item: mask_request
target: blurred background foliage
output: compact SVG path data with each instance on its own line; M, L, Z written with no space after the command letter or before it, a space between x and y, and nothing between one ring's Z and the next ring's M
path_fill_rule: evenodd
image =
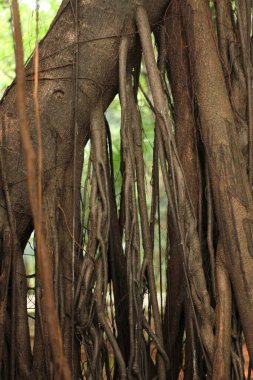
M8 0L0 0L0 21L1 19L0 32L1 45L0 52L0 95L1 97L6 87L11 83L15 76L14 47L13 42L10 4ZM35 16L36 2L35 0L19 0L19 5L22 28L24 52L25 60L27 60L34 50L36 34L35 33L36 28L35 27L36 20ZM60 0L40 0L39 5L39 39L41 39L46 33L58 9L61 2Z

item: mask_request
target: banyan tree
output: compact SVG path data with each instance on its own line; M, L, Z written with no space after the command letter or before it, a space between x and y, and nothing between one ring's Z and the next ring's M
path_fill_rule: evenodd
M1 141L0 168L0 378L4 380L95 379L205 379L222 380L250 378L253 355L253 206L252 189L253 167L252 30L251 1L247 0L64 0L45 37L36 45L33 56L24 64L21 29L17 0L12 0L12 18L15 44L16 78L5 92L0 104ZM27 312L28 275L24 263L24 251L32 232L34 236L35 267L34 272L34 340L31 339L30 316ZM113 131L105 112L117 94L119 99L121 118L118 130L120 142L120 169L115 172ZM151 169L147 170L144 148L144 132L141 101L149 107L152 160ZM247 355L249 363L246 376L244 368Z

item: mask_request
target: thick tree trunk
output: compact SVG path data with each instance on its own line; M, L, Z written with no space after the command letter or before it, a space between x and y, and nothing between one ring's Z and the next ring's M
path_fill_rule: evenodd
M175 131L176 143L180 160L183 168L195 216L198 220L199 200L199 196L201 189L201 184L199 184L200 170L198 159L197 136L194 113L194 101L191 90L190 71L187 45L185 33L183 27L180 6L178 2L173 1L167 9L165 23L165 28L167 55L167 69L172 92L174 108L173 115L175 126ZM182 343L184 328L184 312L188 317L186 322L187 340L190 346L188 350L188 354L192 353L192 346L193 342L190 336L191 334L189 326L192 325L191 312L186 310L191 307L187 299L185 277L182 270L183 264L183 258L178 233L170 222L169 235L170 233L170 249L168 262L166 311L165 318L165 330L166 342L172 362L170 376L173 379L177 379L180 368L182 365L183 350ZM192 368L193 359L192 355L186 355L187 365L187 372L192 374Z
M101 96L105 110L118 90L118 53L121 37L125 32L126 22L130 43L130 66L135 66L137 41L135 33L134 18L136 5L134 1L120 1L112 0L108 2L97 0L92 2L82 1L78 2L78 19L79 25L78 46L76 42L75 16L70 1L66 0L62 4L57 16L45 38L40 44L39 83L39 94L40 112L43 146L43 180L44 210L49 219L47 226L53 225L58 219L57 231L48 230L48 241L53 242L55 232L60 243L56 253L53 243L51 247L52 255L52 266L59 288L56 292L59 296L56 302L61 312L64 346L70 365L72 361L71 324L71 269L72 239L68 229L72 225L73 209L73 174L75 169L76 188L78 192L82 167L83 147L89 133L89 112ZM16 106L16 89L15 81L6 92L0 104L1 124L1 141L5 141L3 149L7 179L16 226L17 235L23 247L27 238L27 232L30 228L31 214L27 193L25 169L20 141L19 128ZM26 104L34 147L37 148L35 126L33 91L33 77L34 73L33 60L30 60L26 67ZM77 165L74 169L73 145L74 141L75 93L74 84L77 64L78 66L78 113L76 117L78 126ZM155 4L150 0L145 4L152 26L157 23L168 1L160 0ZM43 378L42 368L47 361L42 351L36 349L34 353L34 378ZM2 228L8 220L4 196L1 192L0 220ZM40 323L36 323L36 337L43 340ZM28 354L22 364L28 368L32 368ZM58 270L53 264L56 254L61 262ZM75 211L77 230L79 225L78 206ZM59 294L64 294L65 302ZM59 205L62 211L56 211ZM41 302L43 306L43 290ZM78 55L78 62L74 61ZM115 320L122 321L121 317Z
M236 3L238 19L234 25L231 13L231 3L225 0L214 2L215 22L206 0L146 0L144 8L135 0L76 0L64 0L57 15L44 40L40 43L39 98L43 151L43 220L38 229L39 207L30 207L26 181L27 155L23 154L20 138L20 110L22 87L14 82L6 92L0 103L1 136L0 229L1 246L0 271L0 378L49 380L57 376L61 362L54 359L61 350L60 334L54 336L52 326L60 326L65 353L74 380L84 377L90 380L106 376L111 379L110 361L114 363L113 378L177 378L182 370L186 379L197 378L229 379L233 375L232 362L236 371L243 361L239 343L241 322L250 357L253 363L253 277L253 206L251 182L253 174L252 162L253 152L251 65L249 61L249 12L246 1ZM141 122L136 94L142 49L153 102L149 101L156 117L151 217L149 221ZM168 231L170 250L167 257L167 290L165 316L159 307L157 293L155 238L156 210L159 200L159 173L160 169L168 202ZM110 128L105 122L103 113L119 91L122 113L121 138L122 210L119 223L114 185L112 153L108 154ZM31 230L33 219L37 235L35 339L34 349L31 354L26 306L27 286L22 254ZM26 65L25 100L34 150L39 150L33 89L34 85L34 67L32 58ZM83 149L90 137L91 155L86 183L85 200L89 196L88 225L83 227L80 220L80 186L83 173ZM165 35L158 39L160 51L157 67L149 25L156 27L164 13L165 17ZM40 227L45 241L46 272L41 272ZM175 124L170 122L165 93L172 95L171 115ZM108 310L108 283L112 284L113 293ZM239 331L236 343L231 338L233 326ZM144 306L145 292L150 297L147 314ZM88 239L83 249L83 230L86 226ZM167 69L169 90L163 76ZM161 226L160 208L158 213L159 235ZM80 358L86 363L81 373ZM233 313L238 307L240 320ZM81 347L85 348L85 361L81 353ZM248 138L245 132L247 122L249 126ZM48 297L48 282L52 298ZM248 159L248 167L241 151ZM160 243L160 270L162 260ZM134 69L134 86L131 75Z
M212 189L214 197L215 211L224 248L225 262L232 284L251 360L253 360L253 321L252 317L253 309L253 279L252 275L253 265L252 251L253 247L253 206L251 189L247 176L246 163L241 153L234 118L229 100L215 38L215 33L211 27L212 21L207 2L190 0L182 2L185 30L187 31L192 67L194 75L195 92L197 99L200 115L202 136L206 151L211 178Z

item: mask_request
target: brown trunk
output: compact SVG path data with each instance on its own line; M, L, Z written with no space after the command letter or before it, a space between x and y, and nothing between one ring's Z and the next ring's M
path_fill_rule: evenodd
M194 111L194 104L191 87L188 54L179 3L175 1L172 1L166 13L165 26L166 42L168 58L168 62L167 69L172 92L174 106L173 115L175 126L175 131L176 143L180 160L185 174L185 178L196 218L198 217L199 197L200 186L199 185L199 170L197 142L197 132L195 124ZM168 329L167 336L167 343L172 360L171 369L171 379L177 379L179 370L182 365L182 342L184 325L183 320L183 309L187 316L192 318L192 313L186 310L192 307L186 294L184 274L182 270L183 262L183 258L180 246L180 238L170 222L169 235L170 233L170 248L168 264L167 285L167 297L165 321L167 325L164 329ZM187 344L191 347L185 352L192 356L186 358L187 363L193 363L192 350L192 343L190 327L193 323L188 320L186 324ZM186 303L185 308L183 306L184 301ZM187 369L189 374L189 366Z
M211 15L206 2L188 0L182 3L185 28L187 32L197 100L200 114L202 137L206 149L211 178L212 189L214 197L215 211L224 248L226 264L235 295L251 360L253 359L253 340L252 336L253 322L252 318L253 306L252 288L253 284L252 274L253 264L252 252L253 242L252 226L253 222L253 208L251 191L247 177L246 164L240 150L234 119L217 50L215 34L211 27Z
M60 219L63 227L59 234L59 241L62 241L59 248L59 255L63 255L59 271L58 278L62 283L61 289L66 297L63 310L63 342L69 361L72 362L71 313L71 275L72 239L66 226L72 227L72 202L67 195L66 189L71 193L73 186L73 167L74 163L73 150L74 137L73 132L75 99L73 82L75 77L75 24L71 4L67 1L63 1L57 16L45 38L40 44L39 80L40 80L39 93L40 111L43 147L43 190L44 198L49 200L47 213L54 215L59 202L66 215L66 221L60 212ZM78 113L77 117L78 129L76 180L79 187L84 142L88 136L90 110L97 101L98 97L102 94L103 107L106 108L118 90L118 65L117 60L120 38L126 17L133 20L135 9L135 2L111 1L106 5L102 0L97 0L91 4L84 2L79 4L79 30L78 61ZM0 105L1 123L5 122L6 128L6 163L5 167L8 182L11 186L11 202L16 222L18 236L21 240L31 220L31 214L26 187L24 162L22 156L19 133L19 124L16 107L16 90L15 83L6 91ZM32 60L26 66L26 104L33 142L36 148L36 139L33 94L33 76L34 72ZM146 6L149 13L151 24L155 24L161 15L167 0L160 0L154 8L151 1L147 2ZM130 25L131 42L130 47L130 61L134 63L136 42L134 25L132 21ZM39 362L44 361L41 349L36 349L34 358L35 368L40 368ZM1 225L5 224L7 217L4 208L0 208ZM77 208L75 216L80 216ZM41 328L36 324L36 330ZM58 298L56 305L60 302Z
M213 354L213 313L208 292L206 286L206 281L203 269L200 241L197 232L197 224L184 175L177 151L172 133L173 129L168 115L167 106L161 80L155 59L147 16L145 11L142 7L138 7L136 17L142 44L144 59L147 69L150 87L154 102L154 107L158 128L158 148L163 178L173 223L177 228L180 239L181 248L183 253L183 269L187 285L187 289L195 315L198 314L198 320L195 318L196 325L198 329L198 333L202 343L203 352L205 356L209 371L210 371ZM168 161L171 172L168 174L165 156ZM169 180L169 174L171 177L171 183Z
M11 262L11 256L13 247L10 228L6 224L3 228L3 244L2 248L1 269L0 282L1 286L0 295L0 364L3 360L4 342L5 337L6 319L7 300L8 294L8 287L10 278Z
M106 375L106 379L177 379L183 371L185 379L218 379L243 378L242 326L251 360L253 360L253 278L253 208L251 183L253 176L253 122L250 50L250 10L248 1L214 1L211 14L208 0L147 0L144 7L134 0L63 1L57 16L45 38L40 44L39 91L37 99L33 94L36 72L32 59L27 64L24 77L21 36L18 20L17 0L13 0L17 79L6 92L0 103L1 135L0 231L1 245L0 270L0 375L3 379L42 380L57 378L97 380ZM150 219L146 166L138 89L142 49L151 100L143 93L155 116L155 128ZM34 351L31 355L26 301L27 293L26 276L22 254L33 223L36 236L36 310ZM121 172L122 190L119 220L114 184L112 144L110 140L110 127L105 121L104 112L117 92L120 96L121 112ZM83 165L83 149L89 139L91 152L80 208L80 191L85 169ZM163 13L165 17L160 36L155 35L158 45L158 65L155 56L150 27L157 25ZM167 287L165 315L163 311L163 294L158 295L158 281L162 291L162 260L167 263ZM38 106L40 110L43 152L43 201L40 195L40 140ZM168 236L167 247L163 257L161 230L164 219ZM160 199L162 185L165 191L164 199ZM167 218L160 214L160 205Z
M230 356L231 354L230 350L231 344L231 333L232 301L230 281L225 267L223 262L222 262L224 254L222 243L219 242L217 253L216 267L217 289L216 323L217 332L216 337L212 379L215 380L227 380L231 379L231 360Z

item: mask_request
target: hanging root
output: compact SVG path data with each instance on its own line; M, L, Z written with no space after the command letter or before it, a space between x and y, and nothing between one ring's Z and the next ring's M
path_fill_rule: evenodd
M109 195L108 174L107 149L106 128L103 113L102 102L98 102L91 112L91 148L93 172L90 206L92 222L90 232L93 242L94 253L98 250L97 257L94 257L95 261L95 271L96 279L94 297L98 322L98 328L102 327L112 348L119 368L120 374L122 379L126 379L126 368L125 363L117 342L111 330L105 313L108 278L108 262L107 258L110 223L110 206ZM87 285L90 283L90 278L88 278ZM93 359L97 361L97 354Z
M230 351L231 343L231 326L232 306L232 302L231 287L227 271L224 265L222 256L224 256L222 243L219 240L217 251L216 267L217 289L216 321L216 330L217 328L215 347L212 378L213 380L224 379L230 379L231 361L231 355Z
M135 145L135 156L136 172L138 195L139 211L141 224L143 248L144 248L144 261L142 271L143 275L146 271L147 276L148 288L150 293L151 305L152 308L156 334L158 343L163 349L163 338L160 313L158 305L157 292L154 273L153 258L153 247L148 218L144 173L145 173L143 156L142 145L141 119L134 100L134 95L132 90L129 95L132 111L132 116L133 130ZM158 354L158 361L159 375L162 379L166 374L166 368L168 364L168 357L165 363L164 361L164 357L161 358Z
M104 312L104 306L102 300L103 289L102 284L103 272L102 263L102 259L100 256L96 263L96 271L97 279L95 291L95 299L97 312L98 320L106 335L108 340L110 343L114 353L117 363L119 367L120 375L122 380L127 380L126 368L125 363L118 345L116 340L112 332Z
M155 325L155 342L161 350L158 349L158 371L160 379L166 379L166 368L168 364L168 359L166 354L166 361L160 351L164 353L162 331L160 314L158 304L156 287L153 264L153 246L148 217L144 173L144 165L142 147L141 121L139 113L136 106L131 76L127 71L127 39L123 37L120 47L119 73L120 83L120 96L122 111L122 139L124 170L125 232L125 236L127 243L126 249L128 274L129 298L130 344L130 358L129 362L130 374L132 369L133 374L140 375L140 362L138 350L138 345L140 348L140 334L135 336L144 320L140 320L141 311L138 305L138 300L139 296L135 283L138 284L138 277L142 282L145 274L147 277L147 283L150 294L153 317ZM139 232L135 188L135 180L137 183L139 212L143 246L144 250L144 259L141 272L136 271L139 260L139 242L136 246L136 239L139 239ZM137 338L137 346L133 343Z
M162 87L159 72L156 63L152 45L150 29L146 12L143 7L137 7L136 20L139 32L146 66L155 109L158 126L158 144L159 155L163 176L163 178L174 225L179 234L181 242L186 282L195 317L195 323L197 324L208 367L212 363L214 338L213 333L213 314L208 293L206 287L206 283L203 270L199 239L196 228L196 223L192 207L180 162L177 152L172 131L172 127L168 115L164 92ZM171 170L172 184L169 184L166 161L167 159Z
M122 112L121 123L122 157L124 170L123 179L124 220L126 247L125 249L127 262L127 277L129 304L129 310L128 314L130 334L130 351L128 369L129 367L129 377L132 378L132 375L140 376L142 371L140 362L141 324L140 290L138 285L140 281L139 272L139 256L140 250L138 217L136 201L135 185L134 158L134 150L131 120L131 108L129 103L127 87L128 78L127 65L128 39L124 37L121 41L119 55L119 70L120 92L120 99Z

